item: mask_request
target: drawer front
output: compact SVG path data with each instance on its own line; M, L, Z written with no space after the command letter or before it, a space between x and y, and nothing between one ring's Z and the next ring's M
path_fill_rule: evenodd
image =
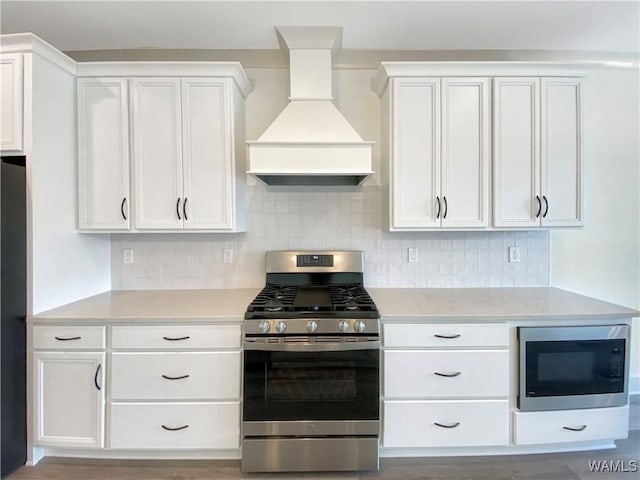
M112 349L164 349L168 350L187 349L234 348L240 349L241 343L241 325L147 325L143 326L112 326Z
M514 412L515 434L515 444L541 444L627 438L628 432L629 406L622 407L536 412Z
M383 442L384 447L430 447L507 445L509 441L509 413L507 400L478 400L474 401L384 401Z
M112 403L111 408L110 448L157 449L226 449L239 448L240 428L240 402L221 402L219 403L193 403L189 404L175 403L156 404L152 403Z
M73 350L104 349L106 345L106 341L105 326L66 326L58 325L52 326L46 325L37 325L33 327L33 349Z
M438 347L443 348L509 346L509 330L507 324L486 324L482 323L472 324L387 324L383 325L384 347Z
M131 353L117 352L111 354L111 398L118 400L150 399L171 400L239 399L240 395L240 352L230 351L229 352Z
M391 350L384 352L384 395L388 398L445 397L507 397L509 390L509 354L507 350L483 350L479 351L459 350L418 351L414 350Z

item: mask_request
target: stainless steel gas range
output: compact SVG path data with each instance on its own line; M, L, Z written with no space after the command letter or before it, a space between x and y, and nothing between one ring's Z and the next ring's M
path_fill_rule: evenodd
M266 286L248 307L245 316L242 470L248 472L374 470L378 468L379 410L379 312L363 286L363 253L359 251L272 251L266 255Z

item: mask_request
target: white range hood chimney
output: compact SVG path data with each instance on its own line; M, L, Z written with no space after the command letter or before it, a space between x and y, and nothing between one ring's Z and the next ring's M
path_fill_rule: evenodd
M371 154L373 142L364 141L344 117L332 102L332 92L331 53L340 47L342 29L338 27L276 27L284 46L290 50L290 102L257 141L248 141L249 153L249 173L268 185L358 185L373 173Z

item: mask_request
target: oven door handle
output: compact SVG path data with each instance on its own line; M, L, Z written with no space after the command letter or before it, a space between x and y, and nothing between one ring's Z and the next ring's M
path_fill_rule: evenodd
M244 342L244 349L255 351L275 351L298 352L314 352L337 351L370 350L375 350L380 348L380 341L374 341L353 342L333 343L276 343L254 342Z

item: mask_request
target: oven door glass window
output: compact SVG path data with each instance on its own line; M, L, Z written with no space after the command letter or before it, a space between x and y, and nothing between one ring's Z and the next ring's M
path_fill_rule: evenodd
M244 400L244 421L337 420L377 420L379 416L379 350L372 349L350 351L296 352L245 351Z
M531 341L526 343L526 396L533 397L580 395L624 392L625 339L604 340L570 341Z

